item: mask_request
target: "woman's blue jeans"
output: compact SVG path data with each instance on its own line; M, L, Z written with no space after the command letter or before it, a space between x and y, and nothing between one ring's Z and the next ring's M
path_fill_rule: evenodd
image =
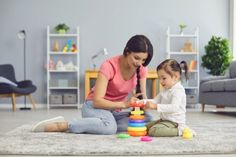
M91 101L85 101L85 102L82 107L82 119L76 119L76 118L69 122L69 132L74 133L80 133L99 134L103 134L107 135L111 134L115 134L119 132L127 131L129 116L129 112L127 111L123 112L113 111L103 109L99 109L93 108L93 102ZM145 112L145 122L150 122L153 118L150 112Z

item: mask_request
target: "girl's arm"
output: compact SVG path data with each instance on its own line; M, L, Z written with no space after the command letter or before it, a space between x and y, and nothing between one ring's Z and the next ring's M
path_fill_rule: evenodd
M146 108L149 109L147 108L152 109L157 109L158 103L160 103L160 94L159 94L153 99L144 99L136 101L138 103L143 103L147 106L144 108Z
M148 101L146 104L146 108L153 109L155 109L156 111L158 104L153 103L155 102Z
M130 101L135 101L134 98L131 98L131 100L126 102L114 102L104 99L104 98L106 91L108 83L108 81L106 77L101 73L99 71L98 76L95 85L94 91L94 95L93 102L94 108L106 109L110 110L120 108L128 108L130 103Z
M183 98L185 98L183 93L179 92L177 94L177 92L173 94L171 98L168 99L170 99L170 103L168 104L160 104L158 105L158 109L156 109L160 112L177 112L184 111L186 106L186 105L183 101L182 103Z

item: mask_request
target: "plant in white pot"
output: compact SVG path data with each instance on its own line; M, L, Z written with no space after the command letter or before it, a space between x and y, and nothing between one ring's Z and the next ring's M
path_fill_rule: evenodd
M212 36L212 37L208 43L205 47L206 54L202 56L202 62L201 66L209 70L209 74L217 76L222 75L224 75L230 64L232 60L232 54L229 45L229 40L225 39L221 37Z
M58 32L56 33L63 34L64 34L70 29L69 26L68 26L64 23L60 24L58 24L55 28L55 30Z
M182 23L182 24L179 25L180 30L180 34L183 35L184 33L183 32L184 28L188 27L187 26L187 25Z

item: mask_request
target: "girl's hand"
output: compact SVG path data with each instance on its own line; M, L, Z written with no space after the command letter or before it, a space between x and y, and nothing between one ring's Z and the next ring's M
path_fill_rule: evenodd
M151 102L147 102L145 107L151 109L157 109L157 107L158 105Z

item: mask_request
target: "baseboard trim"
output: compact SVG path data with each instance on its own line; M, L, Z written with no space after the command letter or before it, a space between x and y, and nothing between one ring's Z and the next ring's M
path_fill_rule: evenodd
M0 104L0 109L12 109L12 104ZM36 104L36 109L47 109L47 104ZM16 104L16 108L18 109L25 106L24 104ZM26 107L31 107L32 109L32 104L26 104ZM79 110L82 106L82 105L81 103L78 108ZM65 107L60 107L63 108Z

